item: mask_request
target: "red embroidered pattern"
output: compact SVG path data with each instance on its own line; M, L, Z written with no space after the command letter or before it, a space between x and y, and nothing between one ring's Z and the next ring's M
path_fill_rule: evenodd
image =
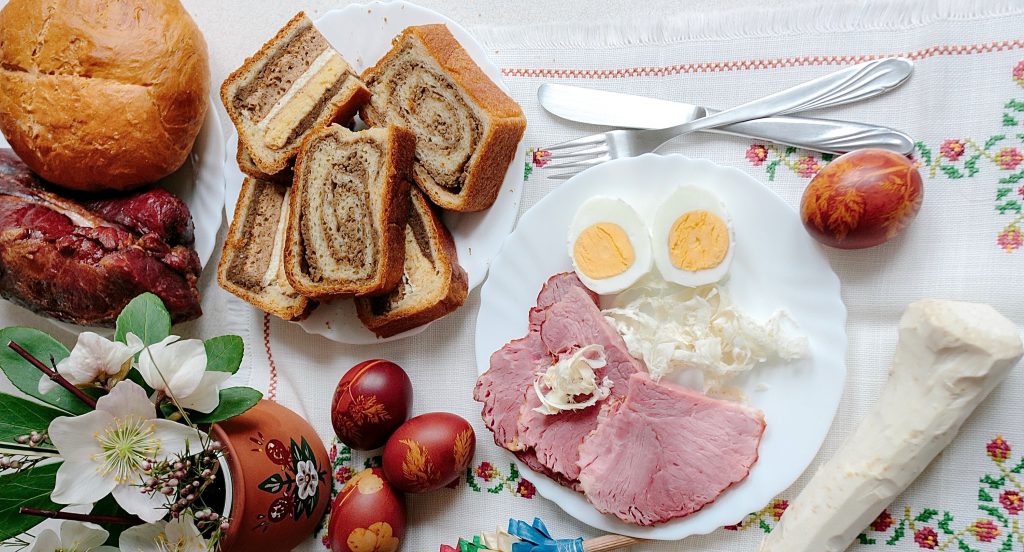
M270 329L270 315L264 312L263 329L265 350L270 370L267 398L275 401L278 383L278 377L276 365L273 356L271 348Z
M968 55L1020 49L1024 49L1024 39L1015 39L976 44L962 45L939 45L911 51L888 54L835 55L827 56L802 56L766 59L692 63L652 67L647 66L618 69L568 69L546 68L502 68L503 75L509 77L599 79L664 76L692 73L705 73L750 70L760 70L799 66L836 65L849 65L886 57L906 57L914 61L939 56Z

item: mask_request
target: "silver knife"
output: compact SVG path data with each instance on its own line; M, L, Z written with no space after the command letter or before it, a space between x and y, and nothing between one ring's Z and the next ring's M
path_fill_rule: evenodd
M538 98L541 105L552 114L572 121L619 128L664 128L690 122L718 111L684 103L559 84L543 83L538 90ZM838 153L872 147L908 154L914 149L914 142L908 135L887 127L837 120L784 116L775 116L704 130L711 132L740 136L829 153Z

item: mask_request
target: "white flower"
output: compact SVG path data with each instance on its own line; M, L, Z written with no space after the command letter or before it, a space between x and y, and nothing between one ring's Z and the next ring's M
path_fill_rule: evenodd
M94 524L75 521L63 521L60 526L60 535L51 529L46 529L40 532L29 552L117 552L117 548L103 545L109 535L107 531Z
M297 462L295 480L298 497L301 501L309 497L313 496L316 492L319 479L314 462L310 460L306 460Z
M93 503L112 493L117 503L124 509L148 522L159 520L166 514L166 497L158 493L143 494L140 489L143 479L141 465L148 459L159 461L184 451L188 442L193 442L195 451L201 447L202 432L168 420L156 419L156 410L143 388L128 379L116 384L109 394L98 399L96 410L76 417L58 417L49 424L48 435L64 459L58 471L51 499L60 504L84 504Z
M143 342L133 333L126 334L128 345L115 341L111 341L93 332L84 332L79 335L75 346L67 357L58 362L56 366L57 372L75 386L88 384L116 376L127 370L134 355L143 349ZM44 375L39 381L39 393L47 393L58 385Z
M188 514L169 522L163 521L133 527L124 531L119 538L119 547L121 552L204 552L208 550L208 545Z
M219 388L230 376L228 372L207 371L207 358L203 341L195 339L182 340L177 336L169 336L160 342L149 346L140 355L137 368L148 385L157 391L163 392L177 402L179 406L200 412L207 413L215 409L219 403Z

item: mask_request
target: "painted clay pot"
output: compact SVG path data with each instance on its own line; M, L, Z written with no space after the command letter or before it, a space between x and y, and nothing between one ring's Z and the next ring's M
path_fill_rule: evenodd
M228 467L225 482L229 488L226 501L230 503L224 514L230 518L230 528L222 541L222 552L235 552L257 550L291 550L312 534L320 522L331 499L331 479L327 453L318 435L308 422L292 411L272 401L263 400L244 414L211 427L210 434L223 444Z

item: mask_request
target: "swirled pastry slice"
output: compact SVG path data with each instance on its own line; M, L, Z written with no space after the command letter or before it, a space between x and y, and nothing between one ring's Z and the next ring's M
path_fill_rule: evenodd
M380 337L389 337L438 319L455 310L464 303L468 290L468 276L459 264L453 239L425 197L417 188L413 186L407 224L405 228L405 260L402 279L396 289L386 295L356 299L357 314L364 325Z
M382 294L394 289L401 279L404 256L404 231L408 213L410 180L415 138L409 131L399 127L375 128L356 133L338 125L311 134L304 144L297 161L290 205L290 213L285 250L285 268L288 279L300 293L310 298L325 299L345 296Z
M364 72L362 77L372 94L370 102L361 109L362 118L370 127L396 124L410 129L417 137L414 177L416 182L435 204L445 209L460 211L480 211L493 204L526 126L526 122L521 107L483 73L443 24L408 27L395 39L391 51L375 65Z
M290 190L287 186L247 177L243 184L218 268L218 280L222 288L262 310L286 320L299 320L305 318L317 305L298 293L289 283L284 272L283 256Z
M316 28L304 13L299 12L285 27L225 80L221 90L222 101L239 134L240 140L261 172L272 175L281 172L296 155L304 139L312 132L335 122L349 122L368 97L368 92L349 65Z

